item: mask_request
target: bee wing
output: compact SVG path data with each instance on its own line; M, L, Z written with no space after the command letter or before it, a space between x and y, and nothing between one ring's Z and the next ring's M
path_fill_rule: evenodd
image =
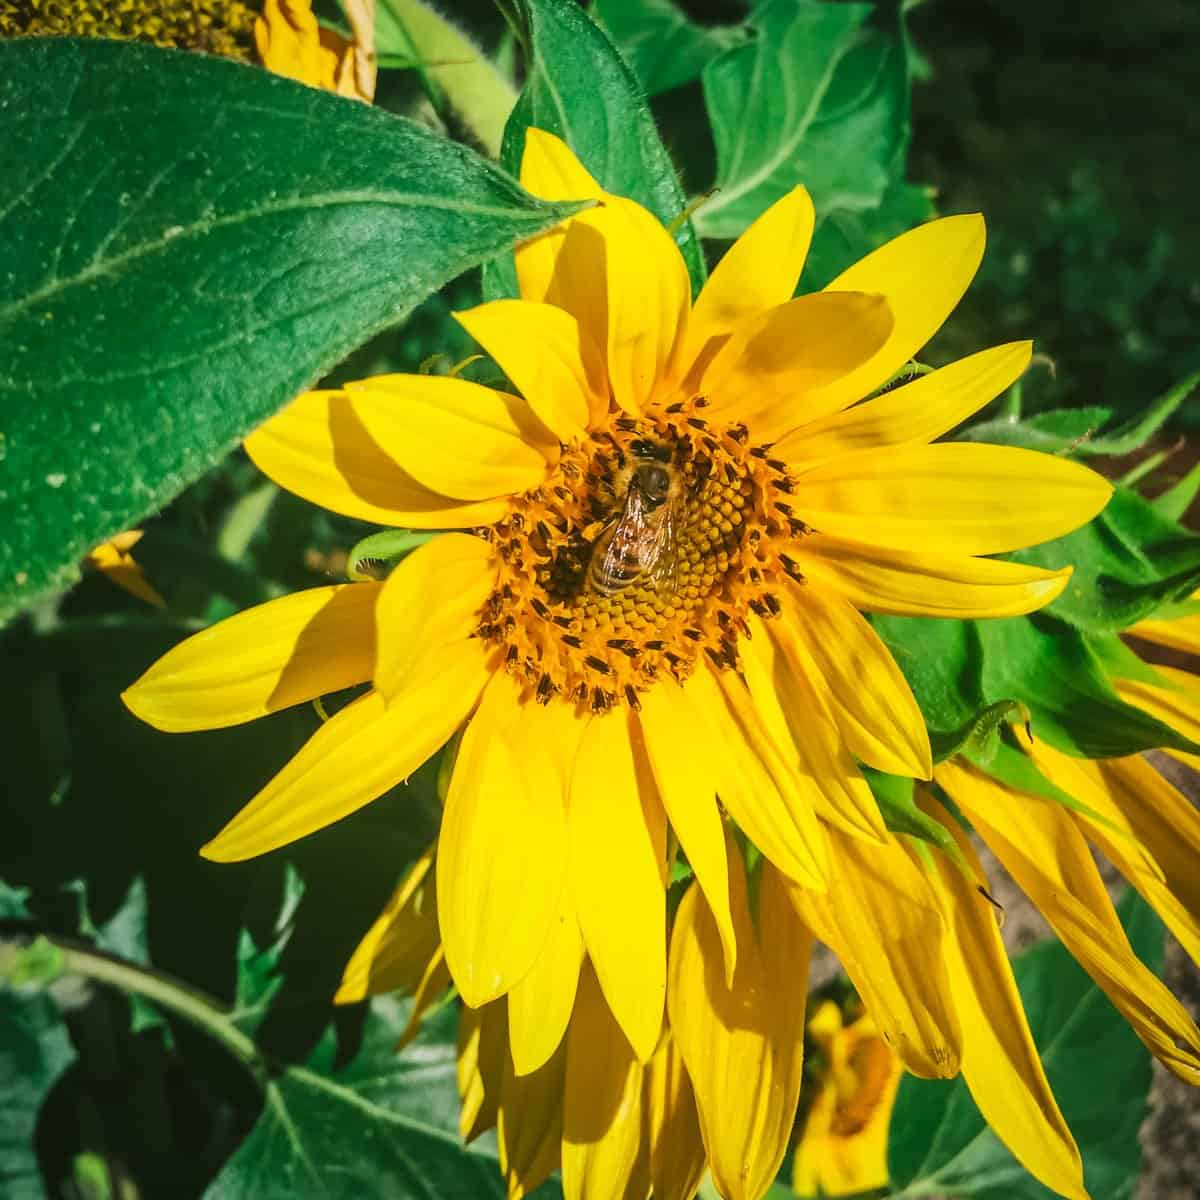
M628 492L622 513L607 536L607 544L601 561L599 575L602 582L609 586L625 582L631 566L635 568L642 563L647 538L652 535L649 510L640 489L633 487Z
M679 501L672 499L665 504L655 525L653 544L648 554L643 555L647 580L655 588L674 577L677 565L680 506Z

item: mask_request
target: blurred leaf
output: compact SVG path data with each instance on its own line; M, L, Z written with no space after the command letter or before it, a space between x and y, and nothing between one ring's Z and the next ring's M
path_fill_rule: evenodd
M717 151L717 193L696 212L697 226L704 237L733 239L768 206L798 184L807 186L819 216L812 254L805 276L806 287L820 286L855 259L933 212L925 191L903 182L909 136L909 72L907 37L897 13L895 29L867 27L870 5L821 3L816 0L762 0L749 17L758 37L709 63L701 78Z
M376 11L376 44L381 66L417 67L433 100L440 108L448 106L455 117L467 128L490 157L498 157L506 120L516 100L516 89L467 36L421 0L379 0Z
M347 1064L339 1066L336 1038L329 1032L304 1067L289 1067L267 1084L267 1104L254 1130L207 1192L205 1200L294 1200L296 1196L392 1200L425 1200L429 1197L501 1197L505 1193L495 1152L478 1143L464 1148L456 1132L458 1105L455 1078L454 1009L443 1010L399 1057L393 1049L404 1026L404 1006L385 999L373 1002L359 1053Z
M1136 492L1118 487L1108 505L1093 521L1065 537L1010 555L1016 561L1051 568L1073 565L1074 571L1065 591L1043 610L1090 633L1116 632L1152 615L1161 607L1184 600L1200 586L1200 536L1177 525Z
M638 201L669 227L685 211L686 201L673 165L662 142L637 79L620 56L606 32L572 0L519 0L530 48L525 87L505 129L501 161L513 174L519 173L526 127L535 126L564 139L603 187ZM504 254L484 269L484 289L487 300L517 295L511 256ZM703 256L690 220L681 224L674 235L689 269L694 288L706 277Z
M6 486L0 493L0 518L8 532L0 548L0 619L77 577L77 562L99 541L134 524L210 467L245 433L377 330L396 321L444 281L572 210L535 201L496 167L402 119L226 60L104 40L20 39L0 42L0 110L6 111L6 150L0 170L0 337L7 350L0 371L0 424Z
M648 95L653 96L697 79L705 66L722 53L746 40L747 32L743 25L706 26L695 23L671 0L595 0L593 13L607 30L626 61L634 71Z
M1095 1200L1120 1200L1133 1194L1142 1161L1137 1133L1144 1117L1152 1074L1149 1055L1123 1019L1057 940L1036 946L1015 958L1014 969L1026 1012L1050 1083L1083 1157L1086 1185ZM1042 1200L1055 1195L1028 1175L984 1123L962 1078L950 1082L903 1076L889 1132L889 1165L896 1199L932 1195L979 1200ZM1162 970L1163 930L1153 911L1130 889L1118 907L1135 953L1156 972Z
M21 995L0 989L0 1108L0 1194L7 1200L46 1200L34 1145L34 1136L41 1107L52 1085L76 1057L53 1000L44 993Z

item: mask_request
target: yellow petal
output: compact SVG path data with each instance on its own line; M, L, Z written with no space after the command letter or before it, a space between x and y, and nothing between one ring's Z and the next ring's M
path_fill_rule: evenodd
M607 294L602 282L605 270L605 240L595 224L605 219L598 208L590 209L517 247L514 257L522 300L548 303L564 309L578 320L584 338L602 351L601 358L606 359L608 324ZM526 130L520 176L523 187L543 199L602 200L607 195L562 140L544 131L532 128Z
M702 727L715 770L719 795L727 810L759 850L789 877L819 890L824 888L825 838L810 794L761 719L742 681L730 671L712 672L702 665L698 667L685 689L692 699L698 729Z
M557 443L522 399L456 377L411 375L385 375L346 385L354 411L373 439L422 485L445 496L476 501L508 496L534 487L544 479L549 463L557 458Z
M1103 508L1112 492L1111 484L1085 466L1057 457L1020 448L967 443L898 447L884 454L868 451L843 456L803 472L796 481L793 505L796 515L818 531L903 550L914 548L943 555L1000 553L1056 538L1087 522Z
M1113 679L1113 686L1122 700L1158 719L1193 741L1200 741L1200 678L1190 672L1157 664L1154 669L1166 682L1168 686L1158 686L1141 680Z
M171 732L218 728L239 724L369 679L376 663L374 608L380 593L379 583L360 583L309 589L256 606L189 637L157 661L121 697L136 716L159 729Z
M313 503L337 513L378 524L416 528L466 528L493 523L507 513L507 500L499 499L466 504L428 489L407 472L366 429L347 391L324 391L304 393L247 437L243 447L258 467L281 487Z
M664 806L720 931L727 973L733 974L737 951L729 905L729 878L723 827L715 799L716 781L710 767L710 750L691 716L692 706L683 689L671 680L662 679L642 694L642 710L639 718L645 749Z
M501 299L455 315L457 320L506 374L540 419L563 444L584 438L589 424L600 420L609 406L604 364L598 349L584 333L575 318L561 308L550 304Z
M484 649L477 640L448 646L442 675L427 679L387 706L379 693L371 691L325 722L283 769L200 852L213 861L240 861L280 847L347 816L404 780L444 744L467 715L489 676Z
M627 1040L608 1009L593 971L585 964L567 1040L567 1061L562 1144L562 1186L565 1200L646 1200L650 1187L648 1146L643 1135L643 1068L633 1054Z
M355 1003L371 995L395 991L412 994L421 982L432 959L440 954L433 867L435 847L431 846L416 860L394 892L383 911L360 942L343 972L342 980L334 999L336 1004Z
M571 883L586 947L608 1006L641 1062L649 1061L660 1037L666 984L666 899L662 863L647 827L625 713L616 713L591 719L579 746L570 792L568 825Z
M338 63L338 55L335 50L323 44L320 25L311 10L311 0L264 0L262 15L255 21L255 41L260 61L269 71L324 90L335 90L335 74Z
M1141 757L1099 762L1070 758L1038 742L1034 760L1045 775L1108 822L1107 826L1083 813L1074 813L1076 824L1147 900L1195 961L1200 962L1200 874L1195 867L1200 860L1200 811ZM1113 827L1122 831L1125 836L1114 834Z
M643 1101L649 1132L650 1168L654 1200L692 1200L699 1186L707 1165L693 1089L674 1038L667 1034L646 1069Z
M827 534L812 534L801 540L793 554L805 576L834 590L860 610L907 616L928 616L965 619L1022 615L1045 606L1061 594L1071 577L1072 567L1050 570L1010 562L959 555L931 554L918 549L890 549Z
M956 865L939 853L930 878L940 897L949 934L945 942L947 964L963 1032L962 1071L970 1091L989 1126L1029 1172L1058 1195L1087 1200L1079 1151L1051 1090L1031 1033L992 906ZM983 867L958 822L926 792L919 797L921 805L950 831L977 878L984 878Z
M547 1061L532 1073L516 1073L510 1059L506 1063L497 1123L500 1166L506 1180L509 1200L517 1200L534 1191L559 1165L563 1123L564 1091L567 1052L564 1041Z
M801 1080L807 971L813 941L786 899L782 876L764 861L758 896L758 938L750 914L746 881L739 854L730 847L730 891L740 955L731 985L725 981L719 935L698 888L690 887L677 911L671 946L668 997L671 1026L694 1088L704 1144L717 1190L728 1200L759 1200L775 1180L792 1131Z
M899 236L857 262L830 283L826 290L834 292L857 291L883 294L896 320L884 345L861 366L808 398L814 412L833 413L870 394L913 358L944 322L970 284L982 258L985 239L984 221L979 214L967 214L931 221Z
M374 680L376 687L389 702L431 671L439 671L446 646L471 636L480 622L479 610L496 584L492 545L477 537L449 532L417 548L394 569L382 587L375 612L379 645Z
M774 743L790 754L790 764L801 796L820 818L854 835L881 843L887 837L882 815L826 704L806 675L790 670L764 622L750 617L752 636L742 644L742 672L756 713ZM728 694L738 685L723 678L722 682ZM790 874L778 860L775 865Z
M834 951L882 1033L912 1073L929 1078L951 1078L959 1072L962 1036L944 956L945 925L929 885L894 837L881 846L830 829L831 879L826 895L792 887L790 895L806 925Z
M612 397L624 411L639 415L649 404L666 381L678 339L683 335L688 319L691 295L689 274L674 240L652 214L631 200L609 196L594 223L604 240L604 282L607 298L607 364Z
M708 396L713 415L750 425L756 440L771 440L829 411L812 400L832 381L844 377L877 352L892 330L893 317L883 296L854 292L825 292L801 297L746 319L728 339L704 371L699 388Z
M806 258L813 233L815 217L812 200L804 187L796 187L762 213L726 252L713 271L697 299L687 333L687 349L681 357L685 370L698 355L703 356L712 339L729 335L747 316L779 306L793 297Z
M864 763L889 773L929 778L932 770L931 751L924 719L905 678L884 643L855 608L832 591L812 583L788 589L784 619L766 623L784 661L793 673L803 675L826 703L850 750Z
M565 880L566 838L563 785L547 746L540 753L525 740L532 726L541 722L548 710L537 704L520 702L513 678L500 673L491 681L463 738L449 786L440 836L437 871L440 928L451 973L465 1001L475 1007L504 994L532 968L558 915Z
M456 1077L461 1103L459 1125L460 1135L467 1144L496 1124L508 1056L505 1008L502 1003L494 1003L479 1009L465 1007L461 1010L457 1043Z
M508 993L509 1039L514 1069L519 1076L539 1070L561 1045L574 1004L584 948L571 889L563 888L559 911L540 953L529 971Z
M1134 956L1085 841L1067 810L1046 800L1011 790L978 771L949 760L938 766L935 778L963 810L993 852L1042 913L1067 948L1109 998L1154 1055L1173 1073L1191 1084L1200 1084L1200 1031L1174 995ZM1002 814L1003 826L998 828L997 814Z
M856 451L879 450L891 446L928 443L960 424L1014 383L1026 370L1032 354L1032 343L1027 341L1007 344L977 353L922 376L878 397L800 427L780 441L773 449L774 455L799 468Z
M1138 622L1124 631L1125 633L1180 650L1193 655L1200 655L1200 614L1173 619L1149 619ZM1189 597L1193 601L1200 601L1200 590Z

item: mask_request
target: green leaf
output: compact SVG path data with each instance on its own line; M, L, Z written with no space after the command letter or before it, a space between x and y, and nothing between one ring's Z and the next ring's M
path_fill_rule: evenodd
M1156 512L1167 520L1178 521L1182 519L1200 492L1200 462L1197 462L1185 476L1151 502Z
M527 29L528 60L526 85L506 127L501 162L515 174L519 171L526 128L533 126L561 136L604 188L638 201L669 227L682 215L687 205L674 167L660 137L638 81L615 48L607 33L572 0L519 0ZM690 220L680 223L674 234L696 288L705 280L704 260ZM489 299L517 294L510 255L503 255L499 263L485 272L485 293Z
M296 1196L392 1200L458 1196L501 1197L504 1190L495 1151L485 1142L463 1147L455 1129L458 1107L455 1079L454 1009L446 1009L426 1025L414 1044L398 1057L393 1048L404 1026L405 1009L394 1001L378 1000L371 1005L360 1050L347 1065L338 1066L338 1041L330 1030L303 1067L288 1067L267 1085L266 1106L253 1131L205 1194L205 1200L294 1200Z
M750 21L758 37L710 62L701 78L717 151L717 192L696 213L697 226L704 237L734 238L769 205L800 183L812 194L819 220L805 286L820 286L855 259L933 212L925 192L903 182L909 132L909 50L899 14L894 29L867 27L870 5L820 3L816 0L766 0L754 8Z
M1093 521L1065 537L1010 555L1016 561L1049 568L1071 565L1075 568L1065 591L1043 611L1093 634L1119 631L1169 605L1187 599L1200 585L1200 537L1163 516L1153 505L1131 489L1117 488L1109 504Z
M55 1081L75 1057L54 1001L44 993L23 996L0 990L0 1095L5 1099L0 1106L0 1193L8 1200L46 1200L36 1154L34 1138L40 1108Z
M0 43L0 111L5 111L5 152L0 162L0 426L5 481L0 491L0 619L78 577L76 562L101 540L138 522L216 462L243 435L372 334L399 319L445 280L575 210L536 201L496 167L402 119L230 61L104 40L20 39Z
M1137 1133L1145 1115L1152 1070L1146 1050L1108 1000L1057 941L1039 944L1016 958L1014 969L1029 1022L1052 1088L1082 1153L1087 1187L1096 1200L1122 1200L1132 1194L1142 1162ZM984 1123L963 1081L922 1080L907 1075L902 1079L889 1133L889 1166L896 1200L934 1195L977 1200L1041 1200L1054 1195L1028 1175ZM1161 970L1163 942L1161 926L1151 910L1130 889L1119 908L1134 951L1155 971Z
M704 26L694 22L671 0L596 0L592 11L607 30L623 56L635 72L647 94L653 96L697 79L706 65L716 57L747 40L745 25Z

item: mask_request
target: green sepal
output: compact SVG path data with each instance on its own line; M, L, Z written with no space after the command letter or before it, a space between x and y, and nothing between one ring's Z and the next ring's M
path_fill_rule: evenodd
M415 550L439 535L433 532L392 529L371 534L356 543L348 555L347 574L350 579L357 581L371 580L377 577L362 568L371 561L393 566Z
M38 936L26 946L17 947L6 952L0 962L3 969L0 975L9 986L16 988L26 987L33 988L44 987L52 983L62 975L65 967L65 958L62 950L43 936Z
M1150 502L1155 511L1161 516L1172 521L1180 521L1192 504L1200 490L1200 462L1197 462L1188 473L1174 485Z
M1001 700L982 709L959 728L950 732L930 731L930 738L934 761L939 762L959 753L967 754L975 761L983 763L990 761L1004 728L1014 721L1022 724L1028 729L1030 725L1030 714L1026 705L1017 700Z
M1174 690L1174 686L1153 667L1130 649L1118 635L1087 635L1084 642L1101 665L1109 678L1122 679L1141 682L1154 686Z
M914 799L914 781L910 778L888 774L863 766L862 771L873 793L889 832L906 835L933 846L942 851L966 877L975 880L975 875L952 834L943 824L921 810Z

